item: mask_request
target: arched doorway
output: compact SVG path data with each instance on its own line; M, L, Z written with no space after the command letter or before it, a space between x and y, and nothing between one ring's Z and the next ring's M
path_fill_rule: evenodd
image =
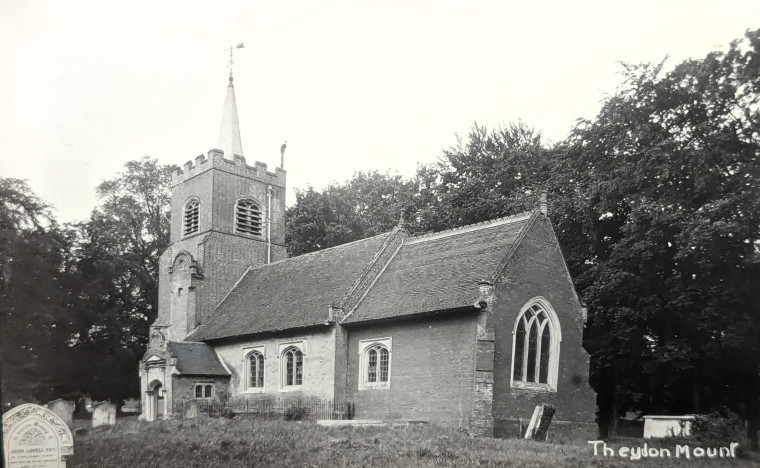
M161 382L155 379L148 387L147 396L146 420L150 421L164 418L165 410L165 399L163 393L163 386Z

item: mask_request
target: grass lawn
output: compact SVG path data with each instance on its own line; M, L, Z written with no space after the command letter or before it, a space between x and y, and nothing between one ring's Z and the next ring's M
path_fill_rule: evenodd
M232 419L209 419L164 421L147 423L131 418L119 420L116 426L96 428L85 434L75 435L74 452L68 467L222 467L227 468L260 466L317 467L393 466L408 467L446 466L453 467L488 466L530 467L549 466L659 466L760 466L760 454L745 454L735 459L682 458L627 460L615 457L594 456L593 447L584 440L552 443L505 439L471 438L464 432L430 425L402 427L326 428L307 422L268 421L240 417ZM642 447L644 442L641 438L607 442L616 452L620 446ZM662 441L657 445L674 451L675 443Z

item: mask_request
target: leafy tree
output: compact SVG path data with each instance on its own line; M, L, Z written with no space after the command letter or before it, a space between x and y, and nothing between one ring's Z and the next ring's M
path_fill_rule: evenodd
M72 390L67 375L71 372L72 351L69 341L72 323L67 310L68 299L67 286L72 264L71 257L73 233L57 225L47 205L36 196L23 180L0 178L0 321L0 349L2 360L2 397L4 406L21 401L46 401Z
M551 174L552 151L542 143L540 133L520 122L489 132L485 127L475 124L471 130L466 141L459 140L456 145L445 150L437 164L419 168L417 175L419 187L419 214L421 231L438 231L509 215L535 208L539 196Z
M161 165L155 160L146 157L140 160L128 162L123 172L113 179L101 183L98 189L100 204L92 213L90 220L80 225L80 237L77 252L77 273L79 282L76 309L78 328L75 338L75 347L82 357L79 377L85 386L82 390L97 398L125 398L139 393L138 383L134 373L148 340L149 325L156 319L157 308L159 256L169 243L170 182L173 166Z
M323 191L319 192L310 187L303 191L296 191L296 204L288 209L286 237L289 255L293 256L314 251L379 234L390 230L398 223L402 210L407 210L407 216L414 216L414 201L416 185L413 181L405 180L399 175L382 174L376 171L366 173L358 172L345 184L332 184Z
M728 53L712 53L702 60L687 60L665 74L662 65L626 66L624 89L606 101L596 120L580 123L561 150L563 161L551 183L557 195L556 215L558 231L577 282L590 309L588 344L593 352L592 374L599 397L601 426L613 419L615 410L633 406L652 411L699 412L725 405L741 413L757 429L760 364L760 310L752 295L752 284L759 284L758 247L760 240L760 198L758 152L760 129L757 113L760 85L760 33L756 31L733 43Z

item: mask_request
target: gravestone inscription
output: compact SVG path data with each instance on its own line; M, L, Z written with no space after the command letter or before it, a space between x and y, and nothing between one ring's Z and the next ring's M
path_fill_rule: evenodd
M12 409L3 415L3 444L5 467L10 468L66 468L66 457L73 454L73 439L68 425L57 415L52 411L44 407L33 404L23 404Z

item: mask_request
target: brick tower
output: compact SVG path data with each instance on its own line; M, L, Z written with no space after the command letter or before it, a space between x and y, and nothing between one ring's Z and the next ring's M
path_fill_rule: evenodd
M172 176L171 234L170 244L160 258L158 319L153 325L152 337L160 333L164 340L180 341L199 324L247 269L285 258L285 203L286 175L284 169L277 167L274 173L268 171L266 164L258 162L250 167L243 156L232 76L230 76L225 101L219 140L220 149L215 149L188 162Z

